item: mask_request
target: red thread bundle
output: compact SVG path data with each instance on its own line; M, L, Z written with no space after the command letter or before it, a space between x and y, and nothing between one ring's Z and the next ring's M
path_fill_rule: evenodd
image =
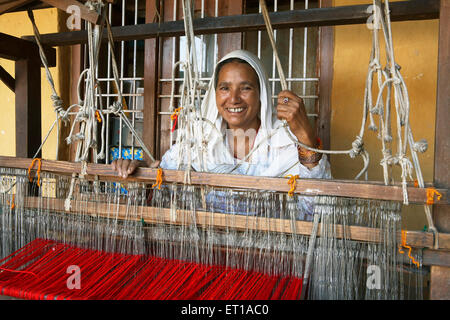
M302 279L269 275L263 273L175 260L169 260L152 256L110 253L94 250L78 248L50 240L37 239L0 261L0 295L6 295L24 299L49 300L71 299L80 300L86 299L101 300L158 300L171 299L194 300L198 299L211 300L244 300L299 299L302 286ZM68 289L67 281L71 274L66 271L71 264L80 268L80 289Z

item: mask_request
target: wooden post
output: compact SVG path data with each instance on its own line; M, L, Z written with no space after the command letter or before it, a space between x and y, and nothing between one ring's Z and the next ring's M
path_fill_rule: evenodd
M319 66L320 70L319 87L318 111L319 117L317 123L316 129L318 137L321 139L324 149L330 149L331 113L331 94L333 75L334 40L334 31L332 26L328 26L324 27L320 27L319 46ZM321 7L332 7L332 0L323 0L321 3Z
M157 135L157 110L158 80L159 61L158 57L159 51L159 38L145 39L145 46L144 71L144 96L143 119L144 124L143 131L143 141L156 160L158 158ZM152 23L157 11L159 9L159 1L155 0L146 0L146 23ZM150 160L144 152L144 159L148 162Z
M15 62L15 101L16 123L16 157L27 157L32 158L38 149L41 143L41 74L40 61L35 59L20 59ZM41 152L36 156L41 158Z
M440 187L449 188L450 184L449 160L450 154L450 129L449 125L450 119L450 38L448 32L450 29L450 2L446 0L441 0L440 7L439 34L438 76L437 87L436 121L435 134L434 182L435 187ZM431 266L430 293L430 299L437 299L450 300L450 267ZM433 217L435 225L439 232L450 232L449 205L433 205Z

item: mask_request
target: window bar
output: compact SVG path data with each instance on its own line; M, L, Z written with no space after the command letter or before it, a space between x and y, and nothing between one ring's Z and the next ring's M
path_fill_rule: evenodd
M216 32L214 35L215 46L214 49L214 61L215 61L214 65L217 64L218 60L218 36ZM218 0L215 0L215 17L218 17Z
M285 79L288 81L296 82L309 81L319 81L319 78L302 78L304 77L297 78L299 77L293 78L291 77L290 79L289 77ZM158 81L163 82L171 82L172 80L173 79L163 78ZM273 78L271 77L267 80L270 81L275 81L279 82L281 80L278 78ZM212 79L209 77L203 77L205 78L200 78L201 81L209 81ZM178 82L183 81L183 79L181 78L176 78L173 80Z
M138 81L142 81L145 79L142 77L125 77L121 80L130 81L134 81L134 80ZM105 77L103 78L101 77L96 79L100 82L102 81L105 82L110 81L114 81L114 78Z
M177 38L173 36L172 41L172 53L173 51L172 58L172 68L175 66L176 62L175 56L176 42ZM170 126L169 135L170 135L169 142L170 147L172 147L173 139L173 133L171 129L173 126L173 120L169 117L170 122ZM173 21L177 21L177 0L174 0L173 15ZM169 108L170 111L173 112L172 107L175 107L170 105ZM168 80L171 81L171 79ZM174 90L174 88L171 89ZM175 82L174 85L175 87Z
M272 77L275 78L276 74L276 63L275 52L273 52L272 55ZM272 95L275 95L276 82L272 82ZM277 43L277 31L276 29L272 32L274 32L274 37L275 47ZM274 12L277 12L278 2L277 0L274 0ZM276 104L275 99L273 99L273 102L275 106Z
M203 74L204 71L205 73L207 69L207 65L206 60L207 62L206 56L207 52L205 51L207 50L204 38L204 36L202 33L201 38L202 48L201 53L202 51L201 58L201 63L200 78ZM201 18L203 19L205 16L205 0L202 0L201 3Z
M136 68L137 46L137 40L134 40L133 43L134 47L133 48L133 78L136 78ZM135 157L134 146L135 142L135 138L132 134L131 141L131 156L133 161ZM135 1L134 24L137 25L138 21L138 15L137 17L138 9L138 0L135 0ZM132 111L136 109L136 95L131 97L133 102L131 107ZM132 82L132 94L136 94L136 82L134 79ZM134 129L135 127L135 114L136 113L132 112L132 125Z
M288 59L289 63L288 70L288 79L290 79L292 78L292 74L293 54L293 33L294 29L290 27L289 32L289 55ZM290 9L291 11L294 10L294 0L291 0L290 3ZM288 89L291 90L292 90L292 81L287 80L288 84Z
M257 51L257 55L260 60L261 58L261 42L262 38L261 40L262 33L261 32L263 31L259 30L258 31L258 36L257 47L258 45ZM259 13L261 14L262 11L261 6L259 3Z
M122 79L124 75L124 41L121 41L121 47L120 68L120 76L119 81L120 81L119 85L121 87L116 89L119 90L123 93L123 83ZM122 158L122 139L123 121L121 116L119 119L119 158ZM125 11L126 7L125 0L122 0L121 17L122 18L121 25L124 26L125 24ZM124 101L120 101L121 104Z
M307 74L306 70L307 66L307 46L308 34L307 36L308 29L306 26L304 29L304 41L303 68L303 77L306 78L306 74ZM306 95L306 82L303 82L303 92L302 90L303 95ZM308 9L308 0L305 0L305 10Z
M108 112L106 115L106 131L105 152L105 163L108 164L109 162L109 155L110 153L109 146L110 140L109 142L110 136L109 131L110 121L110 115ZM108 41L107 74L107 94L109 94L111 85L110 80L114 80L112 79L111 78L111 47ZM108 6L108 17L109 21L111 21L112 11L112 3L109 3ZM106 100L107 101L106 105L107 109L110 105L110 97L108 96L107 95Z

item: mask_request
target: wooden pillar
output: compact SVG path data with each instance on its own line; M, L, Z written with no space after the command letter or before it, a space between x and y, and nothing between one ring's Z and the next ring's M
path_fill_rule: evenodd
M159 61L158 57L159 53L159 37L146 39L145 44L144 73L144 98L143 119L144 123L143 132L143 141L151 153L157 160L159 157L157 150L159 150L159 144L157 143L158 131L157 121L158 121L157 99L158 89L158 65ZM160 2L156 0L146 0L146 23L153 23L157 12L160 10ZM148 162L150 160L144 152L144 159Z
M330 149L331 143L330 144L331 121L331 95L333 75L334 40L334 26L327 26L325 27L320 27L319 46L319 71L320 69L319 87L318 112L319 116L316 127L317 135L321 139L324 149ZM332 0L322 0L320 4L321 7L332 7Z
M16 157L25 157L32 158L38 149L41 143L41 64L39 60L33 59L20 59L15 62L15 101L16 123ZM36 156L41 158L41 152Z
M434 182L435 187L450 188L450 183L449 161L450 155L450 127L449 125L450 119L450 37L448 32L450 29L450 1L446 0L441 0L440 7L439 34L438 76L437 87L436 121L435 134ZM450 300L450 268L438 266L431 266L430 293L430 299L437 299ZM433 206L433 217L435 225L439 232L450 233L450 209L448 205L441 205L437 204Z
M330 140L331 124L331 89L333 85L333 67L334 45L334 29L333 25L328 27L320 27L319 44L319 69L320 71L319 86L318 112L319 116L316 126L317 136L322 140L323 148L326 149L330 149L331 144ZM327 8L333 5L332 0L322 0L320 4L320 8Z

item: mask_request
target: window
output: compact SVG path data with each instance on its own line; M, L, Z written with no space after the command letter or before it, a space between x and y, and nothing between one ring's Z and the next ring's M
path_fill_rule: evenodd
M309 28L295 28L275 30L277 48L290 89L303 98L311 123L318 122L318 59L319 27ZM268 74L274 100L281 89L273 52L266 30L239 33L199 35L195 36L198 65L201 72L201 79L206 82L210 80L216 62L227 53L236 49L245 49L254 53L262 60ZM155 157L160 158L171 146L170 99L172 84L172 69L177 61L186 59L185 37L159 37L155 60L157 67L157 80L154 84L156 107L155 120L154 135ZM145 127L143 112L144 102L144 77L145 55L145 40L115 42L115 53L120 75L120 86L124 99L123 104L130 121L141 136ZM154 1L156 0L141 0L127 1L123 0L109 5L109 17L112 26L122 26L156 21L158 14L162 22L182 20L182 1L176 0ZM121 154L123 158L143 158L142 149L118 117L107 116L107 136L106 140L107 164ZM259 0L195 0L193 9L195 18L214 17L229 15L260 13ZM111 49L106 44L101 47L100 55L107 58L100 59L98 72L103 108L109 106L118 97L111 69ZM274 0L267 2L269 11L300 10L318 7L318 1ZM178 67L175 74L175 106L177 106L178 86L184 78ZM154 18L146 17L146 6L156 6L156 1L161 6ZM84 65L87 66L87 55L85 46Z

